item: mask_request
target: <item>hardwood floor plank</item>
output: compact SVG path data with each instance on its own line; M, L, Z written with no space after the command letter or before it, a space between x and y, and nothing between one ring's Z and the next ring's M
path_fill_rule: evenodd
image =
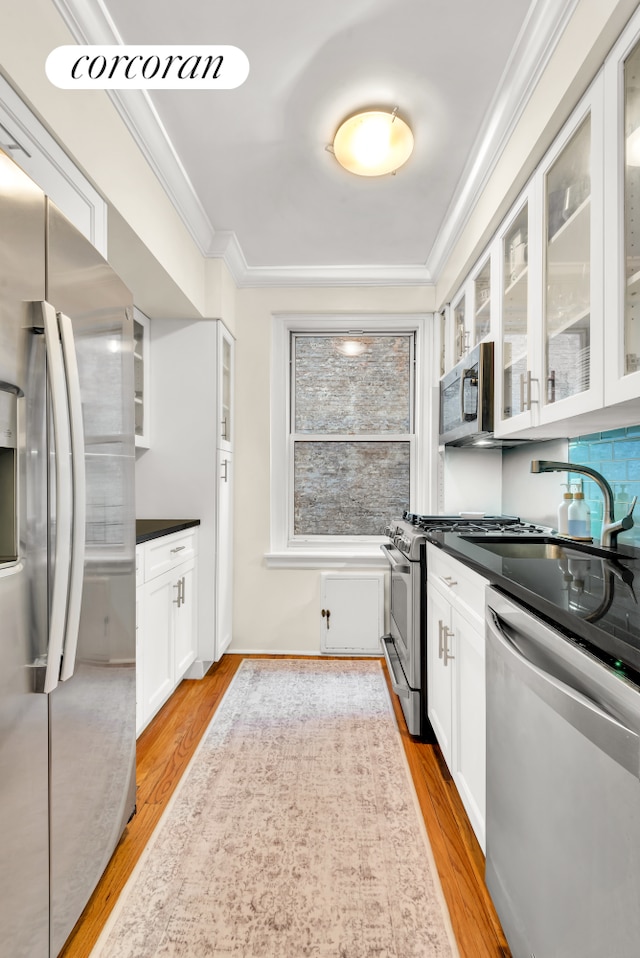
M137 812L127 828L107 868L59 958L88 958L100 932L155 828L210 721L244 656L226 654L202 679L184 681L139 738L137 745ZM510 958L510 952L483 880L484 858L471 828L454 784L438 747L417 742L410 736L397 698L391 694L395 714L425 823L462 958ZM250 658L282 658L278 656L261 655ZM384 670L390 688L389 676Z

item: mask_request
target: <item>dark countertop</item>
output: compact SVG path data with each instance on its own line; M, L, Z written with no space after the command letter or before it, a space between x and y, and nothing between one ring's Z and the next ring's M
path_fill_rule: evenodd
M181 531L200 524L200 519L138 519L136 522L136 543L139 544L162 536Z
M515 557L499 555L457 533L429 533L428 540L482 575L507 594L529 607L535 614L544 618L568 637L584 646L617 671L640 686L640 553L640 549L621 545L617 550L602 550L598 557L571 550L571 542L567 541L562 553L546 558Z

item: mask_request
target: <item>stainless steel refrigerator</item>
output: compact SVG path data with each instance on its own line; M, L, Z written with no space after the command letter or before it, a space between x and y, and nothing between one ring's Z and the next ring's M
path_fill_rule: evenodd
M0 152L0 957L5 958L51 958L58 955L96 885L135 807L135 638L134 401L131 294L95 249L66 219L9 157Z

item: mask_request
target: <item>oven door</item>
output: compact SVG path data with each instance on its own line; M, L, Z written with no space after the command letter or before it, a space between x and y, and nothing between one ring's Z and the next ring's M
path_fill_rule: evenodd
M421 735L420 699L420 626L419 609L416 605L416 592L419 588L419 563L410 561L394 546L383 543L382 548L390 564L391 584L390 633L382 637L381 643L394 691L399 697L410 734Z

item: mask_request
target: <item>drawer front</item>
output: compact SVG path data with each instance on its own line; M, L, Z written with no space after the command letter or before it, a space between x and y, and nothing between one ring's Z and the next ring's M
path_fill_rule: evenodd
M136 580L136 587L142 585L145 579L144 574L144 545L142 544L136 546L135 558Z
M450 602L464 614L473 618L483 625L484 619L485 587L489 584L488 580L449 555L437 547L428 545L427 569L429 581L444 594L448 596Z
M161 537L145 543L144 569L145 581L152 579L179 564L194 557L197 552L197 533L195 529L189 529L184 531Z

